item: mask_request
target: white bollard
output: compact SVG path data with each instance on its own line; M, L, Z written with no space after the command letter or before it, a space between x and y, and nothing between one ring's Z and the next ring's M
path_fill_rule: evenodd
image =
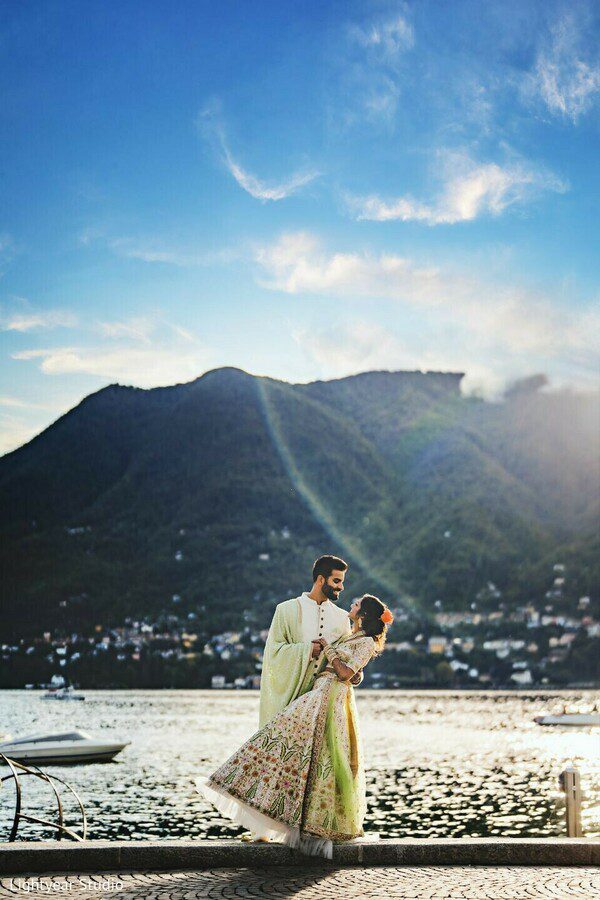
M566 815L567 837L583 837L581 822L581 780L579 771L573 766L569 766L559 775L559 783L566 796Z

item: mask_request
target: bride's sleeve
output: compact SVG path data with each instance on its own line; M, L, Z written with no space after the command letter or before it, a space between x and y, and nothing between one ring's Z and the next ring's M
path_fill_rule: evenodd
M375 648L373 640L369 636L355 642L353 646L347 644L344 650L344 656L340 652L340 656L349 668L351 668L355 673L364 667L368 663L372 656Z

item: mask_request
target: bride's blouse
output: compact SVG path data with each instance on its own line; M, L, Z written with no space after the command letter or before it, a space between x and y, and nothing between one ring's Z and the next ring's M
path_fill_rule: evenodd
M353 670L354 674L365 667L375 653L375 643L372 637L357 633L335 644L333 648L340 660ZM329 663L322 674L336 674L332 667Z

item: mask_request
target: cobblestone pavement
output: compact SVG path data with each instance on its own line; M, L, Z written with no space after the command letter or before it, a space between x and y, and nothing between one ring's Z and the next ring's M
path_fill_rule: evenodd
M125 898L129 900L209 900L257 898L307 900L366 900L370 898L402 898L410 900L511 900L587 898L600 898L600 871L594 868L540 867L447 867L292 868L274 867L258 869L218 869L206 871L162 872L141 872L113 874L54 874L31 876L5 876L0 879L0 898L30 895L66 896L72 898Z

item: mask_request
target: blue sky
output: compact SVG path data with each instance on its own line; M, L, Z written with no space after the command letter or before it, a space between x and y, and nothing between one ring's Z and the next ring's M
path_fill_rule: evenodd
M293 382L335 377L371 369L464 370L464 390L495 398L512 379L545 371L553 388L598 387L598 100L600 93L598 4L524 0L495 2L249 2L55 2L44 0L0 7L0 64L2 77L0 251L0 451L19 446L92 391L114 382L150 387L190 380L215 366L232 365Z

